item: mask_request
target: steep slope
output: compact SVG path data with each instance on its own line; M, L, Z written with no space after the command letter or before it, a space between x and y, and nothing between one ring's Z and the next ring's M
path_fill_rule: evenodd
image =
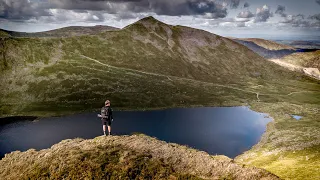
M301 52L292 54L284 57L280 59L272 59L270 60L280 65L293 71L298 71L317 79L320 80L320 71L319 73L320 65L320 51L318 50L319 51L309 52Z
M8 154L0 162L2 169L0 176L1 179L40 179L44 178L57 179L65 178L66 179L168 179L263 179L268 180L280 178L264 170L250 167L245 167L224 156L211 156L206 153L172 143L169 144L144 135L134 135L132 136L125 136L99 137L89 140L78 139L70 140L65 140L53 146L49 149L39 151L31 150L24 152L15 152Z
M73 26L56 29L48 31L32 33L19 32L9 31L1 29L0 28L0 32L4 32L11 35L11 36L18 37L68 37L86 35L92 35L100 33L107 31L111 31L118 30L118 28L107 26L98 25L96 26Z
M272 99L276 102L279 98L271 94L285 94L293 89L306 88L305 84L301 84L296 78L304 78L273 63L265 60L245 47L228 39L200 30L179 26L171 26L158 21L151 17L147 17L121 30L105 32L97 35L62 38L17 38L13 37L2 40L6 47L6 51L2 53L2 60L7 62L7 67L3 65L0 77L0 83L4 85L0 87L1 97L1 114L21 115L25 113L43 115L47 113L63 113L99 108L104 98L109 97L118 108L157 108L166 107L216 105L242 104L255 100ZM286 88L279 87L278 79L287 84ZM311 84L307 89L312 90L319 86Z
M316 68L320 69L320 50L312 52L307 52L295 53L288 56L283 57L281 60L288 63L299 66L311 68Z

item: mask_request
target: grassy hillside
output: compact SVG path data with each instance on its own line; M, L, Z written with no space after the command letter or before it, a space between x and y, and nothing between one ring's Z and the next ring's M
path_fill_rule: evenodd
M236 164L230 159L224 156L210 156L209 154L186 147L171 143L167 143L144 135L135 135L131 136L119 136L99 137L89 140L78 139L70 140L65 140L53 146L49 149L39 151L31 150L24 152L14 152L8 155L0 161L1 168L0 179L61 179L62 177L66 179L173 179L239 179L264 179L269 180L274 179L278 179L278 177L262 169L246 167L240 164Z
M258 92L260 100L267 99L275 102L286 97L273 97L274 93L283 95L296 90L307 90L314 91L318 89L319 85L296 73L288 71L271 62L266 61L245 47L230 40L207 32L186 27L166 25L152 18L146 18L121 30L106 32L92 36L81 36L77 37L44 39L40 38L8 38L4 40L7 48L4 54L9 67L2 66L2 72L0 78L1 85L0 115L41 115L62 114L99 108L104 99L110 98L114 106L119 108L136 109L187 106L229 105L241 104L256 100ZM285 88L279 85L279 81L285 84ZM301 83L302 79L311 83ZM312 103L318 102L317 97Z
M320 179L319 169L320 165L320 108L319 104L314 105L308 104L308 98L312 98L303 92L298 94L291 94L292 98L297 98L303 96L306 104L300 105L286 102L276 103L252 103L252 109L263 112L269 112L270 116L274 118L274 122L268 124L266 133L263 136L259 143L250 150L241 155L234 160L239 163L243 163L250 166L262 168L267 170L279 176L284 179L311 180ZM300 115L303 119L297 120L290 116L291 114Z
M265 168L275 173L282 178L297 179L303 179L302 172L308 167L309 178L317 178L318 167L313 165L318 161L306 161L301 157L318 157L319 153L317 149L319 142L313 139L319 139L320 123L320 86L319 82L299 73L290 71L278 65L264 59L244 46L233 41L204 31L181 26L173 26L165 24L149 17L135 23L121 30L105 32L96 35L59 38L25 38L9 37L0 39L5 48L1 51L0 62L1 69L0 78L0 116L25 115L42 116L59 115L94 110L101 107L106 98L110 99L114 107L118 109L146 109L176 107L205 106L225 106L250 105L253 110L268 113L274 118L274 122L268 126L267 132L261 142L253 150L246 153L238 159L243 163ZM286 163L285 167L290 169L289 173L280 170L284 167L282 159L297 156L296 163ZM302 115L303 119L297 121L289 116L293 114ZM280 149L276 155L267 153L273 149Z

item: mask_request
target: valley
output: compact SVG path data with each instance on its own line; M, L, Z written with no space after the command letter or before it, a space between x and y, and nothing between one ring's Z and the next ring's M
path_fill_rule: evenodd
M118 110L139 110L162 109L182 107L237 106L242 105L249 106L252 110L269 114L273 119L259 143L250 150L235 158L236 163L262 168L275 174L281 178L294 179L319 179L319 169L320 91L320 85L319 81L300 72L293 71L267 60L240 43L205 31L182 26L174 26L163 23L151 17L147 17L122 29L101 32L91 35L43 38L37 37L16 37L5 32L1 32L1 38L2 50L0 59L1 63L0 88L0 116L31 116L46 117L73 114L81 112L93 112L101 107L107 96ZM291 49L285 49L283 57L300 55L292 54ZM319 59L310 58L310 67L317 64ZM298 121L292 118L291 114L304 116ZM292 63L289 59L283 62L299 66L303 64Z

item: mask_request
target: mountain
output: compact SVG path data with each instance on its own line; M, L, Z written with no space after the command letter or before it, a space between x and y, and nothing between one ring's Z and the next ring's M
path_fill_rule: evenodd
M60 38L22 38L10 37L1 41L6 47L2 54L2 72L0 76L0 81L4 86L0 87L1 96L1 114L36 113L62 113L99 108L106 97L110 98L115 106L122 108L136 108L140 109L160 107L173 107L189 105L228 105L230 101L241 105L244 97L246 102L257 99L255 90L251 88L262 82L278 83L274 79L285 79L288 83L292 80L304 78L296 73L288 71L271 62L267 61L244 46L225 38L208 32L187 27L167 25L151 17L147 17L120 30L103 32L95 35ZM265 88L261 92L269 93L271 89ZM279 88L279 92L285 92L284 88Z
M107 31L114 31L119 29L114 27L108 26L97 25L95 26L73 26L56 29L48 31L31 33L21 32L17 32L0 29L0 37L1 35L1 31L3 34L3 32L8 34L14 37L68 37L86 35L91 35L101 33Z
M0 81L4 86L0 87L2 108L0 114L14 114L18 112L39 113L46 112L75 111L99 108L106 97L114 101L114 105L120 108L139 108L172 107L188 105L229 104L230 100L242 104L244 96L247 101L256 100L256 91L251 88L263 82L276 83L277 79L284 79L290 86L295 83L288 83L297 78L301 79L297 73L291 72L271 62L267 61L247 48L233 41L208 32L187 27L167 25L151 17L147 17L120 30L103 32L95 35L48 39L49 38L20 38L12 37L1 40L6 47L1 60L8 65L2 65L2 71ZM271 89L265 88L261 92L269 93ZM284 88L279 88L277 92L286 92Z
M98 137L94 139L86 140L80 139L66 140L54 145L49 149L39 151L31 150L24 152L15 152L8 154L0 162L2 169L0 176L1 179L61 179L62 177L66 179L198 179L235 179L239 180L244 179L264 179L266 180L279 179L277 176L270 173L265 170L251 167L247 167L234 163L232 159L224 156L211 156L207 153L172 143L168 143L143 135L133 135L131 136L120 136Z
M267 125L266 131L259 143L252 149L235 159L242 164L264 168L284 179L319 179L318 167L319 161L319 142L320 82L298 72L291 71L265 59L240 43L205 31L182 26L174 26L163 23L151 17L147 17L124 28L116 31L110 31L89 35L55 38L14 37L6 33L0 39L0 116L46 116L63 115L88 111L94 111L102 107L105 100L110 99L114 108L131 110L178 107L221 106L248 106L255 111L267 113L275 120ZM291 115L299 115L304 117L300 120L296 121Z

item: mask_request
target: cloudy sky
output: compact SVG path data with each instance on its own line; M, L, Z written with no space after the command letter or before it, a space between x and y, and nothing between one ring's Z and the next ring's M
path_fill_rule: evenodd
M151 15L160 20L166 23L176 25L183 25L206 30L223 36L276 38L283 37L320 37L320 0L0 0L0 28L10 30L28 32L36 32L54 29L67 26L73 26L78 25L82 26L107 25L121 28L142 18Z

